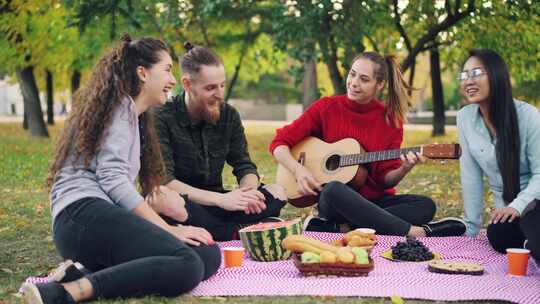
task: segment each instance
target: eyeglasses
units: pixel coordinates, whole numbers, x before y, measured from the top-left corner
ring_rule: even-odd
[[[459,73],[457,79],[462,82],[466,81],[469,79],[475,79],[485,74],[487,74],[485,71],[480,68],[475,68],[469,71],[463,71]]]

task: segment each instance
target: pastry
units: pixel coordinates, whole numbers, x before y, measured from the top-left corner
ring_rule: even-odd
[[[478,275],[482,275],[484,272],[484,267],[480,264],[458,261],[447,261],[435,260],[428,263],[428,270],[432,272],[438,273],[451,274],[459,274]]]

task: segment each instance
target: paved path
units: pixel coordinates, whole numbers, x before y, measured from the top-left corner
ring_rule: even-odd
[[[286,124],[286,121],[279,121],[257,120],[244,120],[243,122],[246,127],[255,125],[260,126],[274,127],[277,128],[282,126]],[[424,130],[429,131],[433,130],[431,125],[409,124],[405,124],[405,130]],[[22,116],[0,116],[0,123],[22,123]],[[65,116],[56,116],[54,121],[65,121]],[[448,125],[444,128],[447,130],[456,130],[456,126],[452,125]]]
[[[246,127],[252,125],[266,126],[279,128],[284,125],[289,122],[283,121],[275,121],[255,120],[243,120],[243,123]],[[405,126],[405,130],[425,130],[429,131],[433,130],[431,125],[416,124],[406,124]],[[456,126],[454,125],[446,125],[445,128],[447,130],[457,130]]]

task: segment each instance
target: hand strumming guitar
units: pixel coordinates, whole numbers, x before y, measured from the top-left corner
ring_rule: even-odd
[[[299,165],[295,166],[294,173],[295,178],[303,195],[311,195],[316,196],[322,190],[322,186],[320,182],[318,182],[310,171],[302,165],[298,164]]]

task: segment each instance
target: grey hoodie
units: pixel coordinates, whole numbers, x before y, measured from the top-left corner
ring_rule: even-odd
[[[82,159],[74,163],[73,151],[71,151],[62,168],[57,172],[51,192],[51,211],[54,223],[56,217],[64,208],[82,198],[91,197],[101,198],[111,203],[127,209],[132,210],[143,201],[143,197],[138,193],[135,183],[140,167],[140,141],[137,115],[132,98],[126,97],[119,106],[115,109],[110,126],[104,130],[101,142],[93,157],[89,167],[84,167]]]

